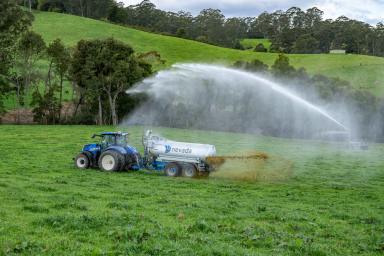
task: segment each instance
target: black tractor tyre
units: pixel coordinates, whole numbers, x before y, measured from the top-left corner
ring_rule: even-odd
[[[99,168],[104,171],[110,172],[115,171],[119,171],[124,168],[124,157],[119,153],[115,151],[109,150],[104,152],[103,152],[99,158],[98,163]]]
[[[80,169],[88,169],[90,166],[90,160],[87,155],[83,153],[79,153],[76,157],[74,161],[75,167],[79,168]]]
[[[182,174],[184,177],[191,178],[195,178],[198,174],[198,172],[195,165],[188,163],[184,164],[183,165],[182,170]]]
[[[119,161],[120,164],[119,171],[124,171],[126,166],[126,162],[125,158],[122,154],[118,153]]]
[[[165,175],[171,177],[175,177],[180,176],[181,170],[181,168],[179,164],[173,162],[166,164],[164,171]]]
[[[126,162],[125,169],[128,170],[132,170],[132,166],[136,165],[140,168],[142,165],[142,160],[140,154],[131,154],[130,156],[126,158]]]

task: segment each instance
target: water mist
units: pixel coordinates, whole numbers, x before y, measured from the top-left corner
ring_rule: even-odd
[[[265,135],[284,137],[314,138],[323,132],[332,131],[344,132],[348,130],[343,121],[336,118],[340,115],[334,115],[337,111],[330,106],[319,106],[310,102],[298,94],[275,82],[260,75],[222,66],[202,64],[174,64],[171,69],[162,71],[138,84],[126,93],[147,93],[148,99],[133,114],[126,118],[125,124],[132,124],[186,128],[255,133]]]

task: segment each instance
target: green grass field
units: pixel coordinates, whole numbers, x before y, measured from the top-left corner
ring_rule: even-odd
[[[46,12],[36,12],[33,27],[34,30],[41,34],[48,43],[57,38],[61,38],[68,46],[74,46],[80,39],[89,39],[113,37],[131,45],[135,48],[137,52],[145,52],[155,50],[159,52],[166,61],[165,65],[156,67],[158,69],[166,68],[177,62],[203,62],[225,64],[231,64],[238,60],[251,60],[257,58],[271,66],[276,57],[275,53],[257,53],[250,51],[243,51],[213,46],[189,40],[149,33],[100,21],[69,15]],[[318,73],[338,77],[349,81],[357,88],[367,89],[378,95],[384,95],[384,78],[383,74],[384,66],[384,58],[358,55],[301,54],[293,54],[289,56],[293,66],[306,68],[312,74]]]
[[[250,39],[249,38],[241,40],[241,45],[247,49],[252,50],[260,43],[262,43],[266,49],[269,49],[271,44],[270,40],[266,39]]]
[[[89,137],[96,132],[114,129],[110,127],[80,126],[4,126],[0,127],[2,136],[0,170],[0,255],[22,254],[27,255],[241,255],[384,255],[384,178],[383,145],[371,145],[369,151],[353,151],[340,144],[331,144],[307,141],[281,139],[248,135],[172,129],[155,129],[171,139],[215,144],[220,155],[256,150],[285,159],[293,164],[292,176],[283,181],[275,182],[244,182],[214,178],[200,179],[169,178],[158,174],[143,171],[123,173],[106,173],[95,170],[80,171],[73,167],[72,158],[84,144],[92,141]],[[142,127],[133,127],[128,130],[132,134],[131,143],[141,149]]]

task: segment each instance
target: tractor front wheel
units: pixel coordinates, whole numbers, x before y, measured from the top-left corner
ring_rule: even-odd
[[[88,169],[90,165],[90,159],[89,161],[88,156],[83,153],[81,153],[77,155],[75,159],[75,166],[80,169]]]
[[[98,163],[99,167],[101,170],[110,172],[114,171],[118,171],[123,167],[124,163],[124,158],[117,152],[108,150],[108,151],[103,152],[100,157]]]

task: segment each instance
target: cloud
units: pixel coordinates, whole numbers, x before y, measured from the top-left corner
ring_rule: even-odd
[[[234,0],[195,0],[191,1],[173,0],[151,0],[160,9],[171,11],[177,11],[181,10],[188,11],[195,15],[199,13],[202,9],[209,8],[216,8],[221,10],[225,15],[230,17],[237,16],[241,17],[252,16],[256,16],[265,11],[272,12],[276,10],[285,10],[293,6],[299,7],[304,10],[311,7],[315,6],[324,11],[324,17],[334,19],[343,15],[353,19],[361,20],[373,24],[384,20],[383,14],[384,12],[384,0],[367,0],[363,1],[359,0],[310,0],[306,1],[302,0]],[[142,1],[139,0],[121,0],[127,5],[136,4]]]
[[[367,22],[371,24],[375,24],[378,22],[383,21],[384,1],[380,0],[363,0],[365,1],[357,0],[324,0],[322,1],[315,1],[318,3],[315,3],[319,9],[323,10],[325,14],[325,18],[336,18],[342,15],[355,19]]]

